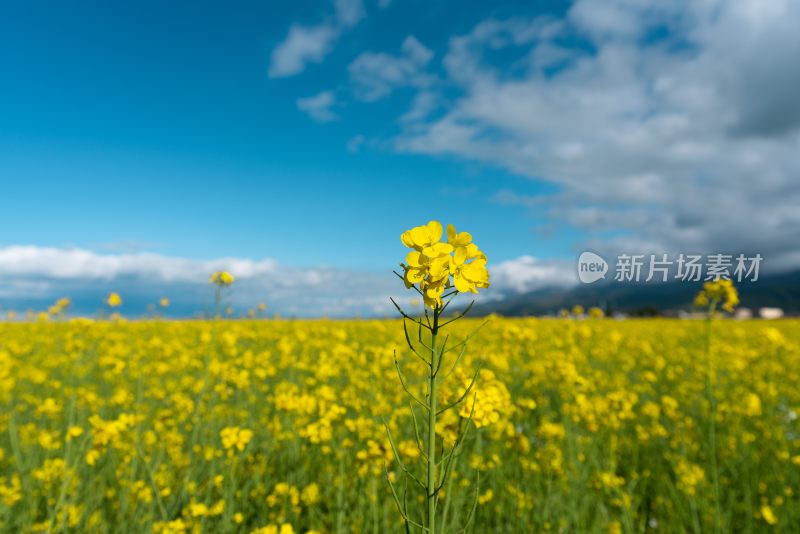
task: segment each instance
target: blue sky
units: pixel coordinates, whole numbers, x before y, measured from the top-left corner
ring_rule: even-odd
[[[120,7],[101,2],[72,5],[54,3],[5,5],[0,30],[5,82],[0,87],[0,173],[10,185],[0,199],[0,211],[7,222],[0,230],[0,243],[83,247],[110,251],[132,249],[196,258],[227,256],[273,258],[294,265],[384,268],[397,260],[399,231],[434,217],[470,228],[498,261],[526,254],[549,257],[570,255],[570,229],[543,234],[535,228],[546,221],[522,207],[510,208],[490,200],[497,191],[507,189],[534,195],[554,188],[502,170],[450,158],[400,154],[385,147],[348,152],[348,141],[358,136],[389,139],[397,130],[396,120],[412,95],[401,93],[375,105],[354,101],[341,110],[341,120],[319,125],[299,110],[294,102],[346,77],[347,65],[363,50],[397,50],[412,26],[415,35],[434,46],[447,45],[439,24],[465,31],[490,13],[521,9],[510,5],[487,10],[475,1],[466,10],[441,7],[428,11],[424,2],[398,2],[383,9],[374,4],[366,6],[368,22],[354,27],[324,62],[290,78],[270,78],[270,53],[296,21],[318,22],[335,13],[331,2],[218,4],[133,3]]]
[[[489,257],[494,286],[510,292],[574,283],[574,257],[585,248],[605,253],[696,252],[762,253],[766,267],[799,268],[800,138],[800,75],[794,65],[800,51],[799,6],[790,0],[682,1],[578,0],[570,2],[512,2],[384,0],[322,0],[313,2],[164,3],[18,2],[0,6],[0,278],[0,305],[35,305],[70,291],[96,300],[109,288],[122,287],[139,302],[204,281],[206,274],[181,277],[178,272],[239,265],[242,280],[285,298],[275,306],[299,314],[290,302],[326,302],[326,313],[380,312],[392,286],[381,278],[404,256],[398,233],[433,217],[470,231]],[[370,280],[350,304],[336,307],[342,295],[332,290],[319,297],[321,280],[359,279]],[[250,305],[248,291],[240,291],[240,305]],[[147,279],[158,286],[142,297]]]

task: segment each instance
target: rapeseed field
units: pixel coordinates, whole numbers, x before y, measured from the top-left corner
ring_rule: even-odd
[[[406,390],[424,397],[425,375],[416,371],[400,320],[128,321],[118,318],[0,323],[0,530],[7,532],[333,532],[404,532],[392,487],[414,518],[425,519],[425,495],[400,468],[389,440],[390,435],[405,469],[424,481],[425,467]],[[800,523],[800,387],[800,321],[769,322],[579,319],[509,319],[463,319],[447,327],[453,340],[473,335],[458,367],[438,391],[440,407],[463,395],[476,369],[481,368],[465,405],[442,414],[436,422],[437,450],[467,421],[470,427],[450,468],[450,478],[438,494],[437,529],[457,532],[466,518],[468,532],[628,532],[795,531]],[[395,357],[404,370],[405,382],[398,381]]]

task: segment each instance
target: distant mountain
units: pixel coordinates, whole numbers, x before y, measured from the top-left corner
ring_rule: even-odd
[[[561,288],[542,289],[522,294],[509,295],[505,298],[476,304],[469,315],[484,315],[495,313],[507,316],[547,315],[556,313],[561,309],[568,309],[575,305],[586,307],[597,306],[609,313],[620,312],[637,315],[674,314],[681,310],[691,310],[694,297],[702,286],[702,282],[632,283],[622,283],[611,281],[602,281],[591,285],[580,285],[565,289]],[[756,309],[763,307],[780,307],[788,314],[800,314],[800,271],[762,277],[756,282],[743,282],[737,285],[742,307]]]

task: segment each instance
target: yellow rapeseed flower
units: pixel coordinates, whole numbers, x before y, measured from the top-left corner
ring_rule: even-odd
[[[119,294],[115,292],[111,292],[107,297],[106,302],[109,307],[114,308],[121,306],[123,301]]]
[[[694,302],[695,306],[702,307],[713,305],[715,306],[719,304],[723,310],[730,312],[739,304],[739,300],[738,293],[731,280],[719,279],[720,280],[711,281],[704,283],[702,290],[696,296]]]
[[[189,508],[189,512],[192,517],[202,517],[208,514],[209,508],[203,503],[190,503]]]
[[[48,313],[51,315],[58,315],[64,312],[71,304],[71,300],[65,297],[56,301],[56,303],[49,308]]]
[[[312,505],[317,503],[320,499],[320,490],[318,484],[314,483],[311,483],[302,490],[301,494],[301,498],[303,502],[307,505]]]
[[[235,277],[230,273],[226,271],[217,271],[211,274],[209,282],[221,287],[229,286],[235,281]]]
[[[223,446],[226,449],[231,449],[235,447],[238,451],[243,451],[252,438],[254,433],[251,430],[238,427],[227,427],[220,430],[220,435]]]
[[[602,318],[606,315],[605,314],[604,312],[601,308],[597,307],[591,307],[588,312],[589,317],[597,319]]]
[[[760,509],[761,515],[765,522],[770,525],[774,525],[778,522],[777,518],[772,510],[769,505],[763,504]]]
[[[268,525],[252,531],[251,534],[294,534],[295,532],[291,524],[281,524],[280,526],[276,525]]]
[[[433,308],[442,305],[442,296],[445,289],[453,287],[459,292],[468,292],[477,293],[478,288],[485,288],[489,286],[489,275],[486,265],[486,257],[472,241],[472,236],[466,232],[457,232],[453,225],[447,226],[447,242],[441,242],[443,231],[442,225],[437,221],[431,221],[425,225],[415,227],[401,234],[402,243],[413,250],[406,255],[406,263],[401,264],[404,270],[404,280],[407,287],[418,286],[426,305]]]

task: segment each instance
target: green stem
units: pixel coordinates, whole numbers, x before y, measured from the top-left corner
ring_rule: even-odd
[[[370,482],[370,493],[369,497],[370,503],[370,508],[372,519],[372,530],[373,534],[379,534],[379,516],[377,504],[377,494],[378,496],[377,479],[373,476]]]
[[[714,532],[721,532],[719,472],[717,461],[716,434],[715,424],[716,412],[716,402],[714,392],[714,370],[711,352],[712,326],[712,321],[718,302],[717,300],[712,300],[709,306],[706,328],[706,334],[705,343],[707,366],[707,393],[709,404],[710,417],[709,428],[709,443],[712,481],[714,496]]]
[[[343,461],[342,457],[338,457],[338,469],[336,479],[335,477],[337,490],[336,497],[336,525],[335,532],[339,534],[344,532],[344,497],[343,493],[344,483],[344,474]]]
[[[435,534],[436,496],[435,491],[437,482],[436,477],[436,423],[437,401],[437,373],[440,355],[437,350],[436,343],[438,331],[438,323],[440,310],[438,306],[434,311],[433,325],[431,331],[431,352],[429,382],[428,409],[429,418],[428,423],[428,450],[427,455],[428,471],[427,475],[428,529],[429,534]]]
[[[449,512],[453,498],[453,491],[452,489],[454,477],[450,476],[447,482],[447,487],[445,497],[445,504],[443,512],[442,529],[444,531],[446,531],[447,527]],[[453,461],[453,470],[457,466],[458,458],[456,457]]]

